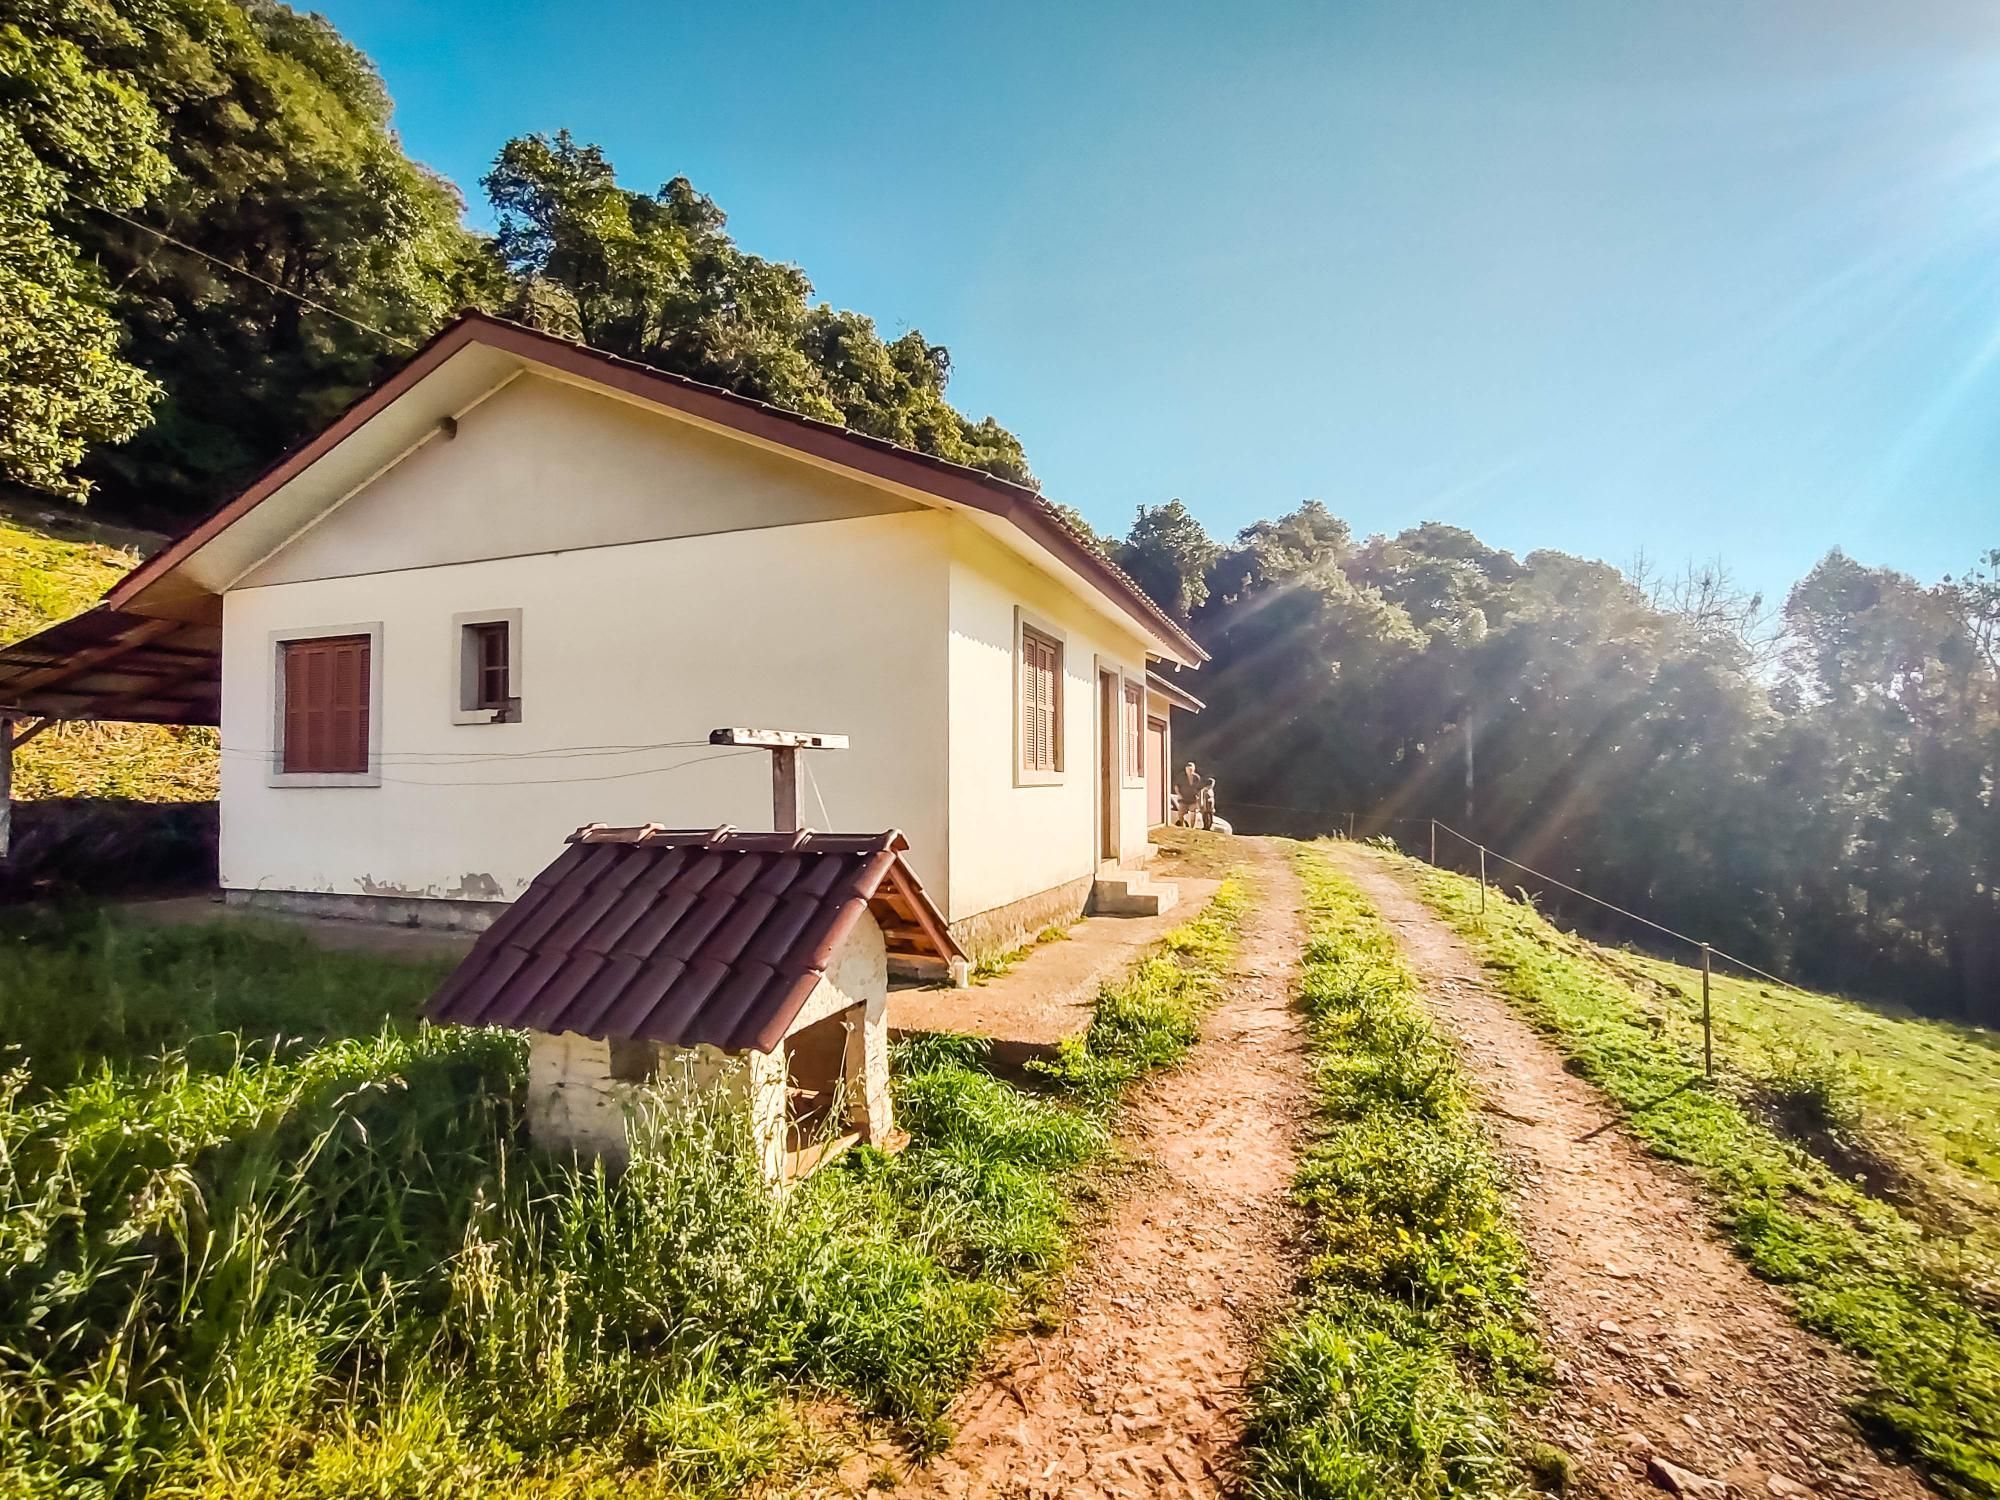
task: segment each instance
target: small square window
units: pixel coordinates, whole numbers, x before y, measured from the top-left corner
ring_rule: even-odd
[[[518,723],[521,709],[520,684],[520,613],[513,611],[458,616],[453,620],[457,638],[458,692],[453,721],[462,724]]]

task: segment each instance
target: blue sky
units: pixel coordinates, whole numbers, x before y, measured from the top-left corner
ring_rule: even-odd
[[[650,189],[681,173],[720,202],[743,246],[803,265],[825,298],[951,347],[956,404],[1019,433],[1047,493],[1122,531],[1135,505],[1181,496],[1217,535],[1319,497],[1364,533],[1444,519],[1518,552],[1547,546],[1627,564],[1642,552],[1668,568],[1715,558],[1775,598],[1830,546],[1934,580],[2000,543],[2000,11],[1984,3],[1858,0],[1282,5],[687,4],[511,0],[318,0],[384,71],[409,151],[458,182],[484,223],[478,179],[507,136],[565,127],[605,147],[628,186]]]

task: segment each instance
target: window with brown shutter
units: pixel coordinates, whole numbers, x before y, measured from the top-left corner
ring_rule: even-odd
[[[1061,771],[1061,719],[1062,643],[1028,626],[1021,627],[1021,657],[1019,665],[1021,767],[1024,771],[1052,774]]]
[[[1144,774],[1144,691],[1139,684],[1127,680],[1123,690],[1123,724],[1125,767],[1125,777],[1130,780],[1140,780]]]
[[[284,774],[364,774],[369,772],[371,637],[351,634],[281,642],[282,737],[279,761]]]

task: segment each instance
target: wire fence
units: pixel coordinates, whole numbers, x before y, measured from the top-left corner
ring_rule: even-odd
[[[1717,960],[1789,991],[1811,999],[1811,992],[1774,973],[1691,934],[1679,930],[1502,853],[1437,818],[1314,811],[1305,808],[1234,801],[1233,805],[1313,816],[1323,825],[1330,818],[1337,827],[1344,825],[1348,838],[1353,839],[1358,828],[1372,832],[1396,826],[1419,826],[1429,830],[1428,863],[1440,869],[1449,868],[1439,856],[1439,833],[1457,840],[1473,853],[1479,887],[1479,911],[1484,917],[1491,880],[1487,861],[1497,862],[1659,934],[1697,950],[1701,980],[1701,1014],[1704,1074],[1713,1078],[1715,1065],[1712,981],[1713,965]]]

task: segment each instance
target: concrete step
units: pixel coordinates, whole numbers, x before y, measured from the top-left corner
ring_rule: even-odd
[[[1094,883],[1090,910],[1096,915],[1141,916],[1157,916],[1173,909],[1178,900],[1179,889],[1170,882],[1152,880],[1143,870],[1119,869],[1099,876]]]

